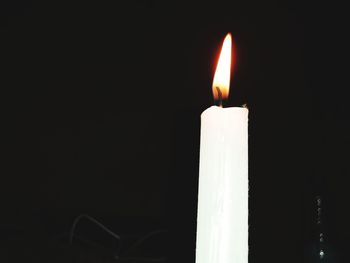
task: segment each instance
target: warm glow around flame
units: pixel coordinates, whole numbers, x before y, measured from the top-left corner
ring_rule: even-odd
[[[214,98],[216,100],[221,99],[219,98],[218,87],[220,90],[222,95],[222,99],[224,99],[228,98],[229,92],[230,81],[231,67],[231,56],[232,42],[232,38],[230,33],[228,33],[224,40],[222,48],[215,73],[213,81],[213,86],[212,86]]]

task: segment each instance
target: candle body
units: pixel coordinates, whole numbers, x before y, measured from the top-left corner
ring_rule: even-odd
[[[201,131],[200,154],[198,209],[197,220],[196,263],[248,263],[248,109],[236,107],[228,108],[222,108],[213,106],[203,112],[201,116]]]

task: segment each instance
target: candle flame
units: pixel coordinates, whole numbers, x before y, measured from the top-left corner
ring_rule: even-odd
[[[222,47],[220,55],[215,73],[212,87],[214,99],[217,100],[227,99],[229,94],[230,79],[231,69],[231,56],[232,42],[232,38],[230,33],[228,33],[225,38]]]

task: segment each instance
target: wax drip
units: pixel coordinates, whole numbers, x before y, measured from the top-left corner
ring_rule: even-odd
[[[317,223],[319,231],[319,257],[321,260],[325,257],[324,242],[325,237],[323,232],[322,221],[322,200],[321,196],[317,196],[316,198],[317,206]]]

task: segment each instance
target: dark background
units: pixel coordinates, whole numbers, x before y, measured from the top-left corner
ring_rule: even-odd
[[[348,33],[346,8],[334,5],[277,5],[214,1],[209,4],[167,3],[160,1],[131,1],[127,3],[53,3],[40,5],[25,1],[4,1],[0,6],[2,114],[3,148],[4,153],[0,189],[2,262],[15,262],[34,258],[38,262],[96,262],[110,262],[115,249],[112,241],[105,238],[94,224],[84,221],[79,228],[80,236],[90,240],[95,239],[110,250],[87,249],[68,246],[65,237],[75,217],[82,213],[92,216],[126,239],[122,252],[135,239],[154,230],[168,230],[144,242],[145,252],[168,257],[168,262],[194,262],[199,148],[200,113],[212,104],[211,85],[216,60],[225,34],[231,32],[234,40],[236,60],[232,76],[230,97],[226,105],[239,106],[246,102],[250,110],[249,130],[250,228],[250,262],[317,262],[316,195],[323,197],[323,225],[326,243],[326,262],[346,262],[350,235],[348,146],[350,142],[348,114]]]

